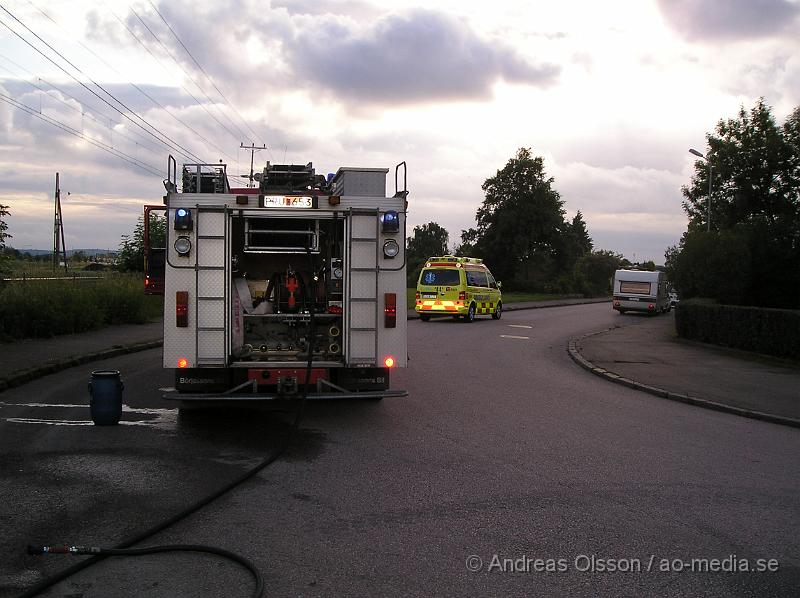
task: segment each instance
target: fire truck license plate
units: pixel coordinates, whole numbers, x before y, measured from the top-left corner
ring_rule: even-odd
[[[436,297],[436,293],[422,293],[421,296],[422,298],[427,299],[435,299]]]

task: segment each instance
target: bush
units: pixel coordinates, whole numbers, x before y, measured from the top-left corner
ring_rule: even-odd
[[[153,310],[148,297],[144,293],[139,275],[118,275],[99,280],[32,281],[16,283],[6,283],[0,290],[0,338],[7,340],[35,337],[49,337],[93,330],[109,324],[144,323],[152,316]]]
[[[709,300],[692,299],[682,301],[676,312],[675,320],[678,335],[685,338],[785,358],[800,360],[800,311],[725,305],[721,305]]]

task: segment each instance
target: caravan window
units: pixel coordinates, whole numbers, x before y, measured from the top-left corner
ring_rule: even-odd
[[[646,295],[650,295],[651,283],[638,281],[620,281],[620,293]]]

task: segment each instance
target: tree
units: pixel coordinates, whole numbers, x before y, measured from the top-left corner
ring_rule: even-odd
[[[144,217],[140,215],[132,235],[122,235],[119,247],[119,269],[123,271],[130,271],[143,272],[144,268]],[[151,247],[164,247],[166,242],[166,218],[150,212],[149,230]]]
[[[5,239],[13,237],[7,231],[8,227],[4,217],[10,215],[9,207],[5,205],[0,204],[0,275],[7,275],[9,271],[8,261],[9,263],[9,257],[6,253],[6,248]]]
[[[761,98],[749,112],[741,107],[737,119],[720,120],[716,126],[716,134],[706,135],[709,148],[706,156],[713,170],[712,181],[711,222],[714,230],[727,229],[744,222],[762,222],[773,225],[797,220],[800,215],[800,178],[798,136],[800,132],[800,108],[796,109],[782,128],[778,126],[769,108]],[[702,228],[707,223],[708,191],[708,163],[697,160],[695,164],[695,172],[690,186],[683,186],[682,191],[687,200],[684,206],[691,219],[691,228]]]
[[[421,268],[430,256],[446,255],[449,238],[449,233],[434,221],[424,225],[414,227],[413,236],[407,239],[407,261],[408,283],[409,287],[415,287]]]
[[[800,307],[800,182],[800,107],[796,108],[780,127],[762,97],[749,112],[742,106],[736,119],[719,120],[714,133],[707,135],[709,149],[706,156],[713,170],[711,209],[711,235],[702,235],[707,226],[708,163],[697,161],[691,184],[682,188],[685,197],[684,208],[691,219],[689,227],[679,246],[667,251],[667,267],[680,293],[686,297],[702,295],[727,302],[776,307]],[[727,277],[733,277],[737,282],[731,286]]]
[[[612,292],[612,283],[614,272],[624,266],[624,259],[622,255],[607,250],[599,250],[585,254],[578,259],[573,269],[573,290],[588,297],[605,296],[610,296]]]
[[[530,149],[520,147],[514,158],[510,159],[504,168],[486,180],[482,186],[485,198],[476,215],[477,226],[474,236],[474,250],[479,256],[484,258],[498,279],[510,281],[516,286],[536,289],[555,277],[561,233],[565,228],[563,204],[559,194],[553,187],[554,178],[545,176],[543,158],[532,156]],[[471,240],[473,236],[469,231],[467,240]]]
[[[476,257],[476,245],[478,237],[478,231],[474,228],[470,228],[466,230],[462,230],[461,235],[461,242],[454,250],[454,255],[461,257]]]
[[[434,222],[423,225],[414,227],[413,236],[407,239],[407,250],[410,257],[416,257],[426,259],[431,256],[445,255],[447,252],[447,247],[449,240],[449,234],[444,228]]]
[[[573,267],[578,259],[590,253],[593,248],[593,242],[589,236],[585,221],[584,222],[582,214],[579,210],[571,222],[565,222],[558,246],[558,263],[563,272],[569,272]]]
[[[751,263],[749,231],[744,224],[736,228],[720,232],[700,230],[687,231],[683,236],[677,251],[673,248],[668,253],[667,266],[668,276],[682,297],[713,297],[725,303],[742,304],[747,297],[751,273]]]

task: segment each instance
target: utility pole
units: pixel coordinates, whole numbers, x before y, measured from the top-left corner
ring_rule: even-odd
[[[56,173],[55,194],[54,236],[53,264],[54,270],[58,268],[60,258],[63,257],[65,273],[67,272],[67,263],[66,250],[64,238],[63,217],[61,206],[60,197],[59,172]]]
[[[254,178],[253,166],[254,156],[254,152],[263,149],[268,149],[264,143],[259,147],[255,146],[252,142],[250,146],[244,146],[242,141],[240,144],[240,149],[247,149],[251,150],[251,160],[249,180],[248,188],[252,188],[254,186],[253,182]]]

